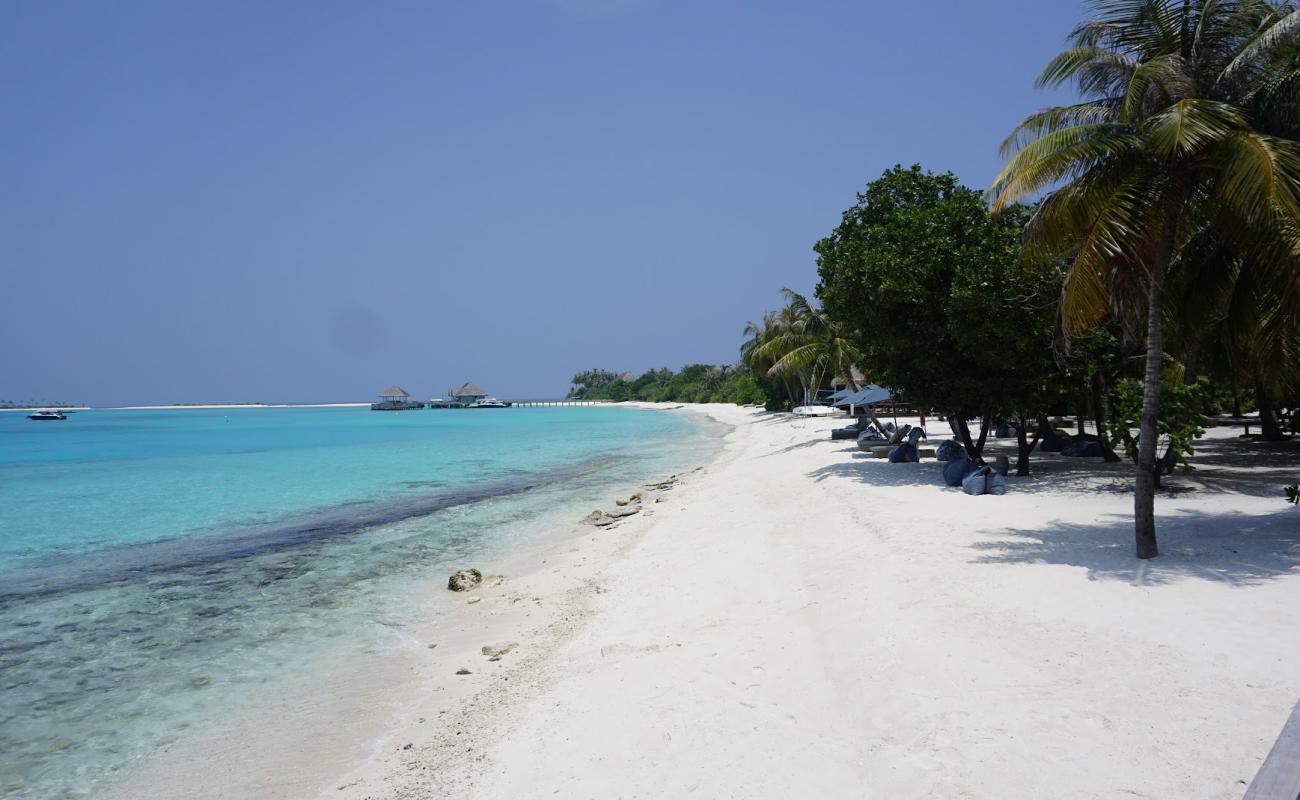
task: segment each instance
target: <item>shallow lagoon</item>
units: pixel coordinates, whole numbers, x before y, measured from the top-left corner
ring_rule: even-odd
[[[412,593],[445,576],[448,568],[520,547],[618,488],[698,463],[715,441],[683,416],[651,411],[599,407],[381,413],[355,408],[245,409],[80,412],[63,422],[35,423],[18,414],[0,415],[0,756],[0,793],[21,797],[80,797],[195,728],[206,728],[277,690],[278,682],[399,637]]]

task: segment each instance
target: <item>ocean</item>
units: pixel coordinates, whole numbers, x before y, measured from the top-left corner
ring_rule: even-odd
[[[363,407],[84,411],[57,422],[34,422],[17,413],[0,413],[0,797],[86,798],[192,731],[208,730],[277,691],[283,681],[375,647],[400,631],[411,598],[462,565],[483,565],[577,519],[617,491],[700,464],[719,446],[716,432],[684,415],[630,408],[580,407],[372,412]]]

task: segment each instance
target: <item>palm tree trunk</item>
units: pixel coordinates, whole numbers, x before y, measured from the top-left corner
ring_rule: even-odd
[[[1176,224],[1181,203],[1174,198],[1168,198],[1161,233],[1151,271],[1149,287],[1147,346],[1143,394],[1139,431],[1137,466],[1135,488],[1135,544],[1137,558],[1148,559],[1158,556],[1154,511],[1154,501],[1157,484],[1157,417],[1162,385],[1163,347],[1163,319],[1164,285],[1172,250]]]
[[[1256,396],[1260,422],[1262,438],[1267,441],[1280,441],[1283,437],[1272,395],[1272,388],[1260,372],[1256,373]]]
[[[1104,459],[1106,463],[1115,463],[1121,460],[1114,450],[1110,442],[1108,427],[1106,420],[1109,413],[1102,377],[1098,372],[1092,376],[1091,383],[1092,403],[1094,407],[1098,438],[1104,453]]]

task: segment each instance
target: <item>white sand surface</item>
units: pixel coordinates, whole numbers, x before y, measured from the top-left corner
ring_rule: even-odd
[[[346,797],[442,797],[457,784],[481,798],[732,797],[1026,798],[1035,797],[1240,797],[1300,693],[1300,517],[1280,500],[1284,476],[1297,465],[1296,452],[1254,445],[1268,456],[1255,466],[1231,466],[1236,431],[1212,430],[1197,474],[1169,482],[1185,490],[1158,499],[1164,556],[1148,563],[1132,558],[1130,467],[1044,456],[1037,478],[1013,479],[1006,497],[971,497],[940,485],[935,464],[893,465],[860,457],[851,443],[827,439],[833,421],[797,421],[717,406],[710,412],[738,424],[721,459],[670,499],[628,552],[601,572],[594,612],[552,653],[527,667],[536,691],[513,702],[465,709],[454,723],[476,746],[449,763],[445,735],[418,742],[402,756],[376,759],[374,771]]]
[[[511,577],[450,617],[409,633],[414,646],[387,688],[350,703],[384,712],[336,719],[333,736],[283,730],[210,758],[199,780],[177,780],[178,771],[142,773],[131,796],[405,798],[958,798],[1240,798],[1300,693],[1300,513],[1283,503],[1281,487],[1297,478],[1297,447],[1238,443],[1235,430],[1213,429],[1202,446],[1196,473],[1171,480],[1157,502],[1163,556],[1150,562],[1132,557],[1131,467],[1045,455],[1034,460],[1035,477],[1011,479],[1007,496],[972,497],[942,486],[936,463],[893,465],[860,455],[851,441],[830,441],[827,432],[844,420],[797,420],[729,406],[686,407],[734,425],[722,455],[612,530],[576,529],[501,569]],[[518,642],[500,661],[489,661],[481,645]]]

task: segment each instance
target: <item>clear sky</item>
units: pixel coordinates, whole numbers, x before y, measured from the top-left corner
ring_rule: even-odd
[[[60,2],[5,0],[0,8],[0,400],[53,399],[93,403],[367,400],[393,382],[424,398],[471,379],[502,397],[559,396],[573,373],[591,367],[628,370],[735,361],[744,323],[778,304],[781,285],[809,292],[816,282],[813,242],[828,233],[865,183],[897,162],[953,171],[969,185],[984,189],[1000,166],[997,143],[1026,113],[1053,101],[1032,80],[1083,13],[1076,0],[833,2],[669,0],[533,0],[529,2]]]

